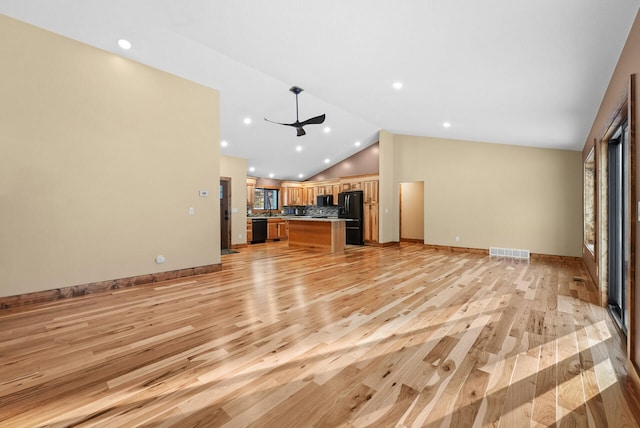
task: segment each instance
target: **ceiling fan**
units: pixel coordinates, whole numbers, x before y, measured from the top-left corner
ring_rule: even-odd
[[[316,124],[322,124],[325,120],[325,114],[320,115],[300,122],[298,116],[298,95],[304,90],[301,88],[296,86],[292,86],[289,90],[295,94],[296,98],[296,121],[293,123],[283,123],[272,121],[266,118],[265,119],[266,121],[282,125],[295,127],[297,130],[297,137],[302,136],[306,134],[303,128],[305,125]]]

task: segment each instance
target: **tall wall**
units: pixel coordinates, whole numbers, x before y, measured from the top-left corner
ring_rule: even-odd
[[[636,180],[635,184],[636,190],[635,194],[631,196],[631,218],[633,222],[637,215],[636,208],[640,199],[640,176],[638,172],[640,167],[640,152],[637,148],[638,139],[637,125],[640,120],[640,109],[637,104],[640,99],[640,91],[638,87],[640,76],[640,14],[638,14],[631,29],[628,37],[586,141],[583,152],[584,158],[595,144],[600,145],[605,129],[610,123],[621,98],[628,92],[628,86],[632,75],[635,75],[635,87],[630,95],[635,103],[633,116],[630,121],[632,135],[635,140],[635,152],[636,156],[633,160]],[[633,289],[630,296],[633,300],[629,303],[631,314],[631,324],[629,329],[630,347],[630,357],[637,371],[640,366],[640,331],[635,320],[640,320],[640,293],[634,291],[640,283],[640,252],[640,229],[636,224],[635,249],[635,275]],[[585,249],[583,258],[598,286],[606,298],[606,284],[599,283],[602,272],[597,268],[606,264],[607,260],[606,255],[608,250],[600,245],[600,239],[596,235],[596,253],[595,257]],[[596,231],[602,234],[606,231],[606,223],[599,218]],[[598,156],[601,149],[596,148],[596,161],[599,169],[601,160]],[[603,196],[597,205],[607,204]],[[602,186],[601,182],[597,185]]]
[[[198,195],[199,189],[217,193],[219,177],[219,101],[217,92],[202,86],[0,15],[0,178],[0,296],[6,296],[144,274],[220,263],[219,206]],[[165,264],[155,264],[156,255],[166,256]],[[194,208],[194,215],[188,215],[189,208]]]
[[[424,240],[426,244],[487,249],[492,246],[530,250],[534,253],[579,257],[581,253],[581,232],[582,168],[580,152],[399,135],[381,132],[381,180],[391,180],[381,186],[380,209],[391,209],[391,213],[381,212],[381,242],[398,241],[399,186],[401,182],[424,181]]]

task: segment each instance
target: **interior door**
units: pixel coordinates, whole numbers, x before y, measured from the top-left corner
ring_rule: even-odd
[[[220,232],[221,250],[226,250],[230,249],[231,238],[231,234],[230,205],[230,178],[220,178]]]

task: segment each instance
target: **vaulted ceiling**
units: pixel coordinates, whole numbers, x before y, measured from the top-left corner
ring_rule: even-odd
[[[380,128],[396,133],[573,150],[581,150],[640,4],[640,0],[545,0],[529,1],[497,0],[325,0],[318,3],[298,0],[191,0],[112,0],[3,0],[0,4],[1,13],[219,90],[221,98],[221,154],[246,158],[252,175],[296,180],[305,179],[377,141]],[[299,101],[300,120],[326,113],[326,123],[304,127],[308,135],[297,137],[295,129],[266,122],[265,117],[282,123],[295,121],[295,97],[288,89],[294,85],[304,88]],[[132,48],[124,51],[117,45],[119,38],[131,41]],[[392,84],[402,82],[400,90]]]

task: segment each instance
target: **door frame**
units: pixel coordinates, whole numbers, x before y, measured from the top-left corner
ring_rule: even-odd
[[[232,227],[231,204],[231,177],[221,177],[220,178],[219,190],[220,208],[220,250],[231,249],[232,245]],[[228,207],[225,214],[224,206]]]

